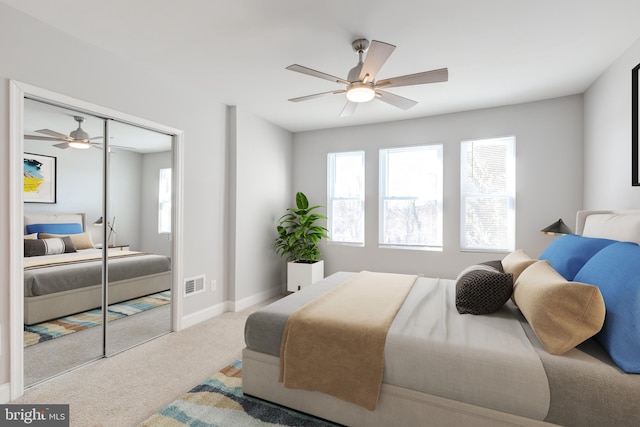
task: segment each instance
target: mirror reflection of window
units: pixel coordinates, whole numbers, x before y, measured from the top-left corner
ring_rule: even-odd
[[[159,194],[158,198],[159,202],[158,211],[158,234],[171,234],[171,168],[164,168],[159,170]]]

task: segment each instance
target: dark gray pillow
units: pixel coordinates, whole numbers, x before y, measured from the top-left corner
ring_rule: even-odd
[[[28,257],[48,255],[66,253],[77,252],[69,236],[66,236],[61,238],[39,239],[24,239],[24,256]]]
[[[504,271],[501,260],[495,260],[491,261],[488,261],[480,263],[482,265],[487,265],[494,268],[500,272],[504,273]]]
[[[461,314],[470,314],[479,315],[492,313],[500,309],[509,299],[513,292],[513,274],[501,272],[497,269],[484,264],[475,269],[472,267],[466,269],[458,278],[456,284],[456,305],[457,311]]]

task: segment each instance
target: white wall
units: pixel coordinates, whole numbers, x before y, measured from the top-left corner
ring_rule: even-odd
[[[640,40],[638,40],[602,74],[584,94],[585,139],[584,176],[584,209],[640,209],[640,187],[631,185],[632,180],[631,165],[631,104],[631,71],[640,61]]]
[[[241,308],[251,303],[257,295],[275,295],[285,291],[286,262],[277,256],[272,247],[276,234],[276,225],[279,218],[290,205],[292,197],[291,189],[292,173],[292,134],[238,107],[233,107],[231,112],[233,132],[230,141],[230,163],[231,179],[230,216],[233,220],[230,233],[230,252],[234,254],[230,266],[230,282],[235,292],[233,298]]]
[[[185,298],[183,306],[185,317],[224,302],[223,295],[226,259],[223,235],[226,217],[225,193],[226,183],[226,107],[211,100],[210,96],[196,91],[187,92],[184,83],[166,77],[161,70],[150,69],[107,52],[61,33],[0,3],[0,100],[0,182],[0,253],[5,254],[0,259],[0,385],[9,382],[9,312],[8,239],[9,233],[9,80],[13,79],[88,102],[176,128],[184,131],[184,190],[183,197],[184,249],[183,273],[186,278],[205,273],[210,278],[218,278],[218,291],[200,294],[198,298]],[[79,58],[83,66],[67,65],[70,58]]]
[[[459,176],[460,140],[516,135],[516,204],[517,208],[516,247],[525,249],[531,256],[538,256],[551,240],[538,231],[560,218],[574,228],[576,211],[582,207],[582,103],[582,96],[578,95],[538,102],[451,114],[427,118],[364,126],[339,128],[294,134],[294,191],[305,191],[311,203],[327,205],[327,152],[366,150],[365,248],[323,243],[326,275],[339,271],[355,271],[364,270],[415,273],[433,277],[454,278],[466,266],[476,262],[502,258],[505,254],[489,253],[463,253],[459,251],[460,225]],[[444,143],[444,251],[438,252],[385,249],[379,249],[377,244],[378,210],[378,149],[386,147],[426,144]]]
[[[126,244],[136,251],[140,247],[141,239],[141,222],[144,217],[142,213],[142,188],[140,184],[143,176],[143,155],[131,151],[121,150],[114,151],[109,160],[109,179],[110,221],[115,217],[114,230],[116,234],[111,240],[110,244]],[[83,182],[83,176],[78,176],[76,182]],[[94,218],[89,216],[88,221],[92,222],[102,214]],[[102,202],[97,205],[102,210]],[[101,242],[101,237],[96,242]]]

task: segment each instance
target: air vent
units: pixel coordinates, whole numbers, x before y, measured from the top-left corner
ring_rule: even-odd
[[[185,279],[184,284],[184,296],[188,296],[202,292],[205,290],[205,275],[201,275],[196,277]]]

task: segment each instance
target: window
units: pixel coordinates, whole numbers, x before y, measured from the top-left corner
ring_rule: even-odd
[[[380,224],[379,241],[380,245],[421,248],[442,248],[442,198],[443,186],[442,145],[431,145],[380,150]]]
[[[159,176],[159,194],[158,198],[159,202],[158,217],[158,234],[167,234],[171,233],[171,199],[172,193],[171,172],[171,168],[160,169]]]
[[[515,137],[464,141],[461,145],[461,250],[512,251],[515,246]]]
[[[364,245],[364,165],[365,155],[363,151],[328,154],[328,228],[331,242],[357,244]]]

